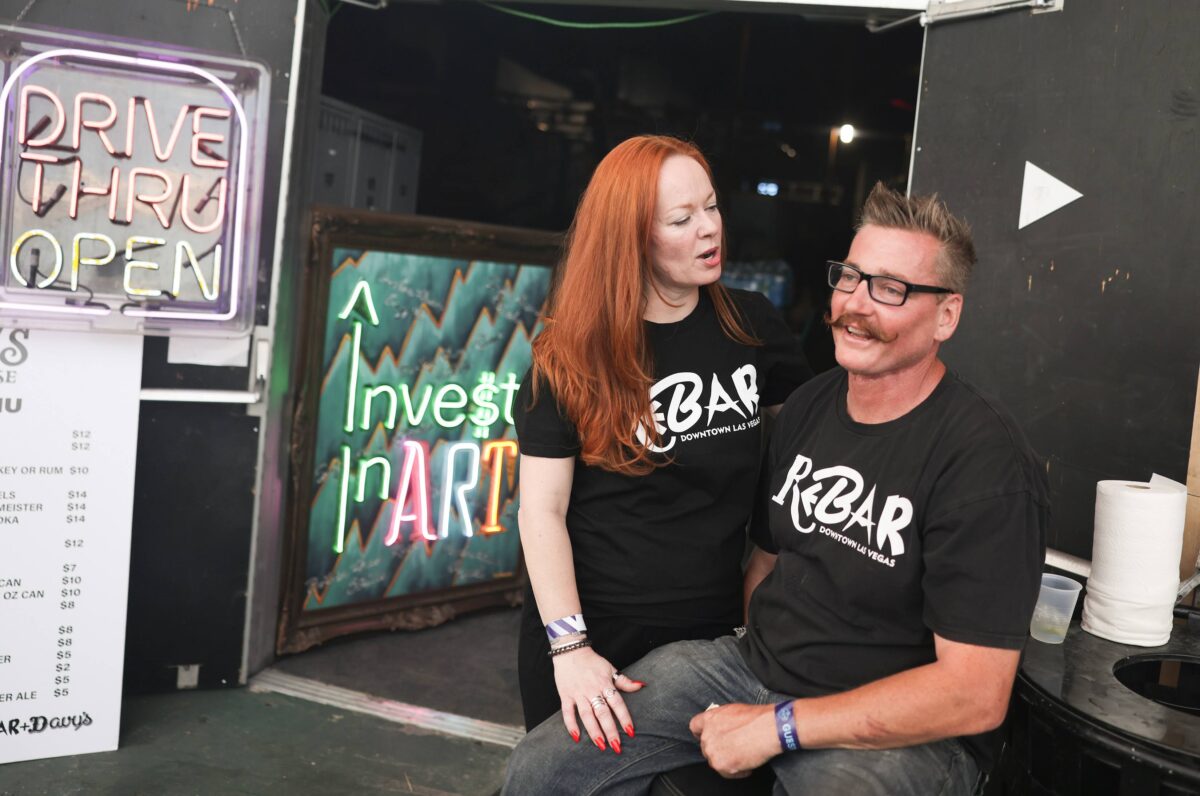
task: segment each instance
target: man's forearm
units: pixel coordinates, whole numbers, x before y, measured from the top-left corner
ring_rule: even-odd
[[[807,748],[886,749],[926,743],[946,738],[981,733],[998,726],[1005,716],[1013,677],[981,672],[973,678],[968,670],[951,672],[940,661],[896,674],[843,693],[822,697],[794,700],[795,719],[800,746]]]
[[[836,695],[792,700],[793,715],[788,727],[778,726],[787,713],[777,716],[773,705],[730,704],[693,716],[690,726],[701,742],[701,751],[712,767],[726,777],[755,768],[781,752],[793,729],[800,748],[886,749],[915,745],[951,737],[976,734],[997,726],[1004,717],[1019,656],[1018,651],[982,647],[952,642],[935,635],[938,660]]]

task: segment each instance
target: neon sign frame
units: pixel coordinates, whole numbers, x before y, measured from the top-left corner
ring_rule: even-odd
[[[440,545],[457,544],[468,558],[472,545],[496,543],[518,546],[514,504],[504,510],[515,491],[516,441],[503,408],[524,373],[482,364],[460,372],[494,397],[499,419],[489,426],[461,398],[475,391],[467,384],[447,390],[443,414],[434,413],[436,386],[410,377],[389,383],[397,372],[378,364],[403,360],[418,320],[381,330],[398,312],[392,289],[408,297],[423,290],[419,274],[435,268],[442,283],[452,285],[438,316],[426,326],[439,329],[453,311],[451,299],[470,302],[471,273],[477,264],[540,274],[536,305],[521,320],[517,337],[527,349],[561,244],[560,235],[444,220],[318,208],[314,213],[301,335],[296,426],[304,431],[292,449],[283,599],[277,644],[279,653],[297,652],[339,635],[385,628],[415,629],[441,623],[461,613],[493,605],[517,605],[526,579],[518,549],[510,569],[481,580],[459,579],[410,592],[391,589],[357,602],[321,603],[314,588],[336,588],[313,586],[316,575],[386,565],[387,550],[403,556],[437,557]],[[397,258],[378,284],[367,284],[358,269],[377,255]],[[363,396],[390,388],[404,408],[396,409],[388,396],[364,407]],[[433,373],[436,363],[408,358],[406,367]],[[461,365],[474,349],[469,346],[454,351]],[[395,348],[380,351],[380,333]],[[451,345],[439,336],[438,357]],[[481,318],[504,312],[485,309]]]
[[[212,228],[193,226],[184,203],[177,201],[183,223],[195,233],[220,231],[210,296],[208,282],[199,276],[201,294],[210,301],[220,296],[219,281],[227,271],[228,306],[215,312],[175,311],[122,304],[119,315],[138,320],[133,329],[106,324],[104,330],[152,333],[245,334],[252,324],[255,278],[247,263],[255,262],[259,237],[251,228],[262,214],[254,185],[262,181],[270,78],[265,66],[256,62],[165,49],[158,45],[143,46],[9,27],[1,35],[27,51],[38,51],[16,64],[0,86],[0,182],[14,189],[19,177],[6,174],[17,151],[18,137],[24,145],[25,130],[9,129],[19,109],[10,107],[17,85],[40,66],[52,63],[64,68],[108,67],[146,76],[193,79],[222,97],[237,125],[236,185],[229,199],[235,204],[231,220],[225,216],[226,187],[221,191],[218,214]],[[55,327],[54,318],[100,319],[115,315],[112,306],[66,305],[9,300],[0,292],[0,323]],[[18,286],[29,286],[16,269],[15,259],[27,237],[39,235],[49,240],[58,261],[54,278],[62,268],[62,245],[52,233],[40,227],[24,231],[15,242],[4,240],[2,268],[15,274]],[[129,266],[158,269],[157,263],[132,260],[132,241],[153,242],[134,236],[126,244],[125,292],[129,298],[158,297],[162,290],[133,289],[128,283]],[[104,131],[111,128],[112,117],[102,122],[82,119],[80,107],[94,95],[75,96],[75,138],[83,126],[95,131],[115,158]],[[143,169],[132,163],[127,203],[130,218],[135,201],[150,201],[136,191],[139,171],[153,177],[158,169]],[[199,272],[194,249],[188,241],[177,242],[174,287],[178,290],[181,255]],[[157,128],[145,97],[131,98],[128,141],[132,145],[134,100],[141,99],[146,108],[155,157],[159,155]],[[75,264],[106,265],[122,250],[118,247],[105,258],[82,257],[73,251],[72,286],[77,288]],[[242,95],[253,103],[250,114],[238,91],[214,72],[218,71],[238,77]],[[81,238],[114,242],[106,234],[85,232],[73,236],[72,247],[77,250]],[[61,102],[45,87],[26,84],[21,98],[33,88],[61,108]],[[193,150],[197,139],[213,140],[212,135],[198,130],[200,107],[193,122]],[[194,165],[229,167],[229,161],[206,156],[205,163],[198,162],[193,151]],[[3,210],[4,229],[8,227],[14,209],[7,202]],[[181,127],[178,121],[165,151],[172,152]],[[161,222],[164,215],[156,202],[149,205]],[[41,187],[39,176],[34,195],[35,216]],[[108,95],[95,94],[112,108],[116,107]],[[117,186],[110,183],[111,202],[116,202]],[[180,185],[184,193],[191,174],[184,174]],[[26,153],[21,157],[36,161],[47,158]],[[220,262],[222,248],[228,253],[228,266]],[[26,109],[23,98],[19,112],[23,126]],[[52,134],[56,142],[65,115]]]

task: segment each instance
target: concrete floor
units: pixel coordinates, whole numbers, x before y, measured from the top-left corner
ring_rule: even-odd
[[[0,765],[0,796],[131,795],[153,794],[194,795],[416,794],[420,796],[485,796],[499,789],[510,748],[451,736],[294,698],[242,688],[126,697],[124,703],[119,751]],[[345,640],[281,661],[279,670],[381,697],[502,724],[522,724],[516,684],[516,611],[503,611],[462,618],[441,627],[413,633],[386,633]]]
[[[296,699],[238,689],[130,697],[124,702],[120,750],[113,752],[0,765],[0,795],[9,796],[177,794],[182,795],[237,794],[268,796],[275,794],[415,794],[429,796],[490,794],[500,786],[509,748],[448,737]]]
[[[517,679],[517,641],[520,623],[520,609],[507,609],[465,616],[437,627],[415,632],[384,632],[335,640],[305,653],[280,659],[275,666],[275,670],[405,703],[504,724],[524,726]]]

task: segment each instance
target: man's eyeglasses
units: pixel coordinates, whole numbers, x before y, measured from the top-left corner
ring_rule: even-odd
[[[931,293],[938,294],[953,293],[954,291],[943,287],[914,284],[889,276],[867,274],[856,266],[835,261],[827,261],[829,286],[836,290],[852,294],[862,280],[867,280],[869,294],[873,300],[888,305],[899,306],[905,303],[910,293]]]

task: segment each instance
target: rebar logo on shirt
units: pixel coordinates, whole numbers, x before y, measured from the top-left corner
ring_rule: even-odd
[[[643,425],[639,424],[636,433],[637,440],[655,453],[670,451],[678,441],[738,431],[759,425],[758,413],[759,395],[757,383],[757,371],[754,365],[746,364],[734,370],[730,377],[731,389],[726,389],[717,373],[712,373],[706,402],[704,398],[705,380],[694,372],[681,371],[656,381],[650,391],[651,407],[655,427],[662,444],[655,444],[649,439]],[[713,426],[714,415],[721,414],[720,421],[725,421],[731,411],[744,422],[733,421],[719,426]],[[704,429],[693,430],[702,420]]]
[[[790,510],[792,523],[797,531],[807,534],[817,531],[849,546],[871,559],[892,567],[896,558],[905,553],[905,543],[901,532],[910,526],[913,518],[913,506],[908,498],[897,495],[888,495],[876,514],[877,486],[873,484],[864,496],[865,483],[861,474],[850,466],[838,465],[814,470],[813,460],[799,453],[791,465],[782,485],[771,500],[783,507],[790,496]],[[865,544],[849,533],[856,527],[865,530]]]

